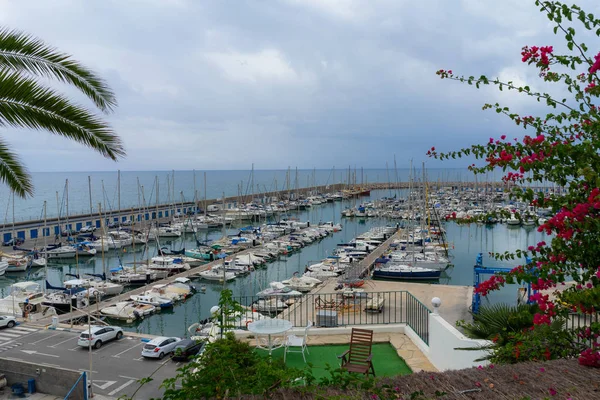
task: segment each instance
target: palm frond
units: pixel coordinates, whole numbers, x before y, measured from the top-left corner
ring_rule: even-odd
[[[473,315],[473,322],[461,325],[464,330],[466,335],[472,338],[485,339],[491,339],[498,334],[508,331],[519,331],[526,327],[533,325],[533,316],[536,306],[527,304],[522,304],[514,306],[502,303],[495,304],[481,307],[479,313]]]
[[[99,152],[106,157],[114,160],[126,154],[119,138],[105,122],[87,110],[72,103],[66,98],[43,86],[33,79],[5,68],[0,70],[0,125],[9,125],[15,127],[25,127],[35,129],[45,129],[55,134],[63,136],[83,144]]]
[[[0,181],[4,183],[17,195],[21,197],[25,197],[28,195],[33,195],[33,185],[29,174],[26,169],[15,154],[10,151],[8,146],[0,139]]]
[[[92,100],[102,112],[110,112],[116,105],[116,99],[114,94],[105,82],[90,70],[71,58],[68,54],[62,53],[44,43],[42,40],[16,30],[0,29],[0,67],[7,67],[17,72],[26,72],[36,75],[53,78],[76,87]]]

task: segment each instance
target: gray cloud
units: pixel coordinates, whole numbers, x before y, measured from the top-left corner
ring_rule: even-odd
[[[85,2],[72,0],[0,2],[0,24],[35,34],[98,71],[116,91],[120,108],[108,118],[126,143],[129,157],[116,165],[79,146],[45,133],[9,131],[3,132],[32,170],[247,169],[253,162],[257,168],[324,167],[351,165],[382,167],[396,155],[401,167],[411,158],[419,163],[430,146],[449,150],[507,132],[511,136],[523,135],[500,117],[479,111],[484,102],[502,101],[514,105],[518,112],[533,114],[540,109],[536,102],[486,88],[480,91],[435,77],[435,70],[442,68],[477,75],[482,73],[518,81],[536,82],[535,72],[520,63],[520,48],[527,44],[557,44],[563,40],[552,35],[546,17],[537,11],[533,1],[511,0],[412,1],[404,0],[327,0],[231,1],[154,0]],[[595,13],[600,9],[594,1],[586,0],[580,5]],[[80,102],[90,105],[85,99],[69,90]],[[590,47],[599,43],[592,38],[587,42]],[[461,161],[446,166],[463,166]]]

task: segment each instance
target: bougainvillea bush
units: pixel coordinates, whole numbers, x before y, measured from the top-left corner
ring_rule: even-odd
[[[493,254],[493,257],[514,259],[529,256],[534,262],[516,267],[504,276],[494,276],[476,288],[483,296],[507,283],[531,283],[533,290],[547,290],[532,295],[531,300],[538,304],[539,310],[534,317],[535,326],[542,328],[551,324],[554,319],[574,312],[593,315],[600,309],[600,112],[597,105],[600,91],[600,20],[575,5],[567,5],[557,1],[534,2],[551,22],[557,38],[564,38],[566,45],[564,54],[559,54],[553,45],[547,43],[526,45],[519,56],[521,61],[537,71],[540,82],[530,83],[552,88],[553,95],[535,90],[529,86],[523,86],[486,77],[464,76],[450,70],[440,70],[436,73],[443,79],[448,79],[476,86],[494,85],[500,90],[510,90],[535,99],[548,107],[545,115],[519,115],[503,104],[485,104],[482,108],[504,115],[515,123],[516,128],[526,130],[522,140],[505,135],[490,138],[485,144],[477,144],[461,150],[442,153],[433,148],[427,153],[432,157],[444,159],[474,156],[479,162],[468,167],[477,174],[499,169],[503,171],[503,180],[512,184],[512,196],[535,207],[551,208],[553,216],[537,229],[548,234],[551,240],[507,254]],[[574,340],[585,344],[585,350],[578,351],[582,365],[600,366],[600,354],[596,345],[600,326],[596,324],[588,324],[573,334]],[[536,182],[539,186],[552,184],[565,188],[564,194],[535,192]],[[588,30],[593,43],[583,43],[574,28]],[[544,358],[565,357],[563,353],[549,349]],[[564,289],[556,297],[545,294],[558,288]],[[528,340],[528,334],[519,336],[520,343]],[[566,281],[574,281],[574,285],[563,286]],[[534,328],[529,336],[536,337]]]

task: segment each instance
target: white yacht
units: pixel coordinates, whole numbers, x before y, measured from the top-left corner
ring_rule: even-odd
[[[232,272],[223,272],[222,270],[214,269],[214,268],[203,271],[198,274],[200,278],[207,280],[214,281],[224,281],[222,280],[229,281],[235,279],[236,275]]]

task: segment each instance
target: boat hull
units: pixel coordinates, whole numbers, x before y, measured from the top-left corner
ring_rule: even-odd
[[[404,280],[435,280],[439,279],[441,275],[441,271],[413,271],[407,272],[399,271],[395,271],[375,270],[373,273],[373,278],[387,279]]]

